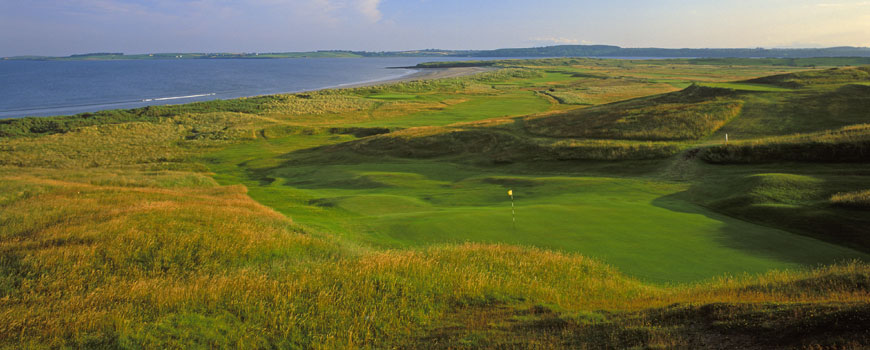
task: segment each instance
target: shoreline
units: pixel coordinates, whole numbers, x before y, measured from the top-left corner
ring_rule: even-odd
[[[500,69],[496,67],[462,67],[440,68],[402,68],[415,71],[400,76],[377,80],[349,83],[306,90],[292,91],[233,97],[227,98],[218,98],[202,100],[180,101],[176,103],[164,103],[152,105],[177,105],[218,100],[229,100],[264,96],[293,94],[333,89],[337,90],[358,88],[422,80],[429,80],[462,77]],[[107,110],[142,108],[146,106],[128,107],[121,107],[122,105],[146,101],[124,101],[115,103],[97,103],[90,106],[104,106],[109,108],[102,108],[91,113]],[[42,112],[28,115],[8,116],[0,115],[0,120],[15,119],[30,117],[39,117],[37,118],[78,115],[82,113],[62,114],[50,114]],[[79,106],[53,106],[37,109],[41,111],[60,110],[71,107],[85,107],[89,105]],[[112,105],[116,105],[121,108],[112,108]],[[165,99],[182,99],[180,98],[161,98]],[[17,111],[3,111],[7,113]]]

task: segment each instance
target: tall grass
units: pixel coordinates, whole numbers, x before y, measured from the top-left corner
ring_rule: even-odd
[[[526,118],[525,125],[528,130],[537,135],[553,137],[566,137],[662,141],[669,140],[688,140],[697,139],[710,134],[738,115],[742,107],[742,101],[717,97],[699,100],[695,96],[697,90],[714,89],[694,86],[680,92],[664,95],[656,99],[643,99],[571,111],[560,114]]]
[[[870,157],[870,124],[861,124],[824,132],[783,136],[757,139],[749,141],[734,142],[728,145],[723,145],[704,148],[700,154],[701,159],[711,163],[757,163],[783,161],[823,162],[866,162]]]
[[[768,84],[791,88],[800,88],[814,85],[831,84],[839,84],[857,82],[870,82],[870,66],[865,66],[861,67],[833,68],[826,70],[817,70],[769,76],[745,81],[751,83]]]
[[[280,215],[248,199],[242,187],[173,188],[96,185],[87,182],[52,180],[35,173],[4,176],[2,182],[37,189],[3,204],[0,214],[4,229],[1,246],[3,275],[0,302],[0,343],[5,346],[143,348],[227,347],[257,348],[270,347],[312,348],[395,347],[412,344],[442,318],[464,309],[505,305],[546,305],[569,314],[599,310],[643,310],[677,303],[862,301],[868,296],[865,284],[870,268],[856,263],[808,272],[772,273],[759,278],[734,278],[670,290],[641,284],[600,263],[581,256],[513,246],[472,244],[434,247],[420,250],[375,251],[305,232]],[[150,175],[129,173],[133,180],[148,184]]]
[[[415,102],[377,100],[372,94],[392,93],[473,94],[496,94],[495,82],[541,77],[539,70],[501,70],[470,78],[405,83],[389,86],[200,103],[42,119],[24,119],[0,122],[0,301],[0,348],[290,348],[313,349],[370,348],[507,348],[528,345],[542,348],[699,347],[721,339],[727,347],[758,343],[775,346],[860,348],[870,343],[867,306],[870,266],[854,261],[812,270],[772,272],[762,276],[733,276],[691,285],[660,286],[641,283],[602,263],[576,254],[497,244],[459,244],[400,250],[379,250],[298,225],[290,219],[250,199],[244,186],[219,186],[194,159],[231,144],[265,139],[272,153],[287,152],[286,146],[268,139],[290,135],[351,133],[370,137],[313,151],[318,157],[371,155],[409,157],[454,157],[459,160],[514,161],[569,159],[643,159],[671,156],[685,145],[675,142],[530,137],[510,117],[458,126],[416,128],[385,134],[387,128],[345,128],[329,116],[365,113],[375,105],[393,106],[397,111]],[[672,97],[666,112],[647,105],[607,122],[624,137],[680,139],[709,132],[738,107],[728,96],[701,96],[704,90]],[[621,70],[622,62],[579,59],[546,59],[530,63],[568,66],[586,64]],[[866,125],[827,135],[832,142],[863,140]],[[321,127],[293,125],[304,114],[317,117]],[[698,111],[718,113],[709,123],[693,124]],[[666,122],[646,120],[643,111],[673,116]],[[641,126],[659,130],[662,134],[641,134]],[[690,123],[690,133],[679,135],[681,123]],[[841,197],[864,199],[866,191]],[[799,136],[775,142],[805,142]]]
[[[858,191],[842,193],[837,193],[830,198],[831,203],[837,206],[866,209],[870,208],[870,190],[865,190],[861,191]]]
[[[120,124],[104,124],[77,128],[58,134],[52,134],[37,138],[12,138],[0,140],[0,165],[24,167],[96,167],[143,164],[173,163],[182,164],[191,155],[228,144],[258,137],[257,131],[269,123],[250,115],[231,113],[209,113],[164,118],[156,122],[132,122]]]
[[[409,158],[420,158],[469,156],[468,160],[478,161],[482,158],[496,163],[503,162],[561,160],[618,160],[666,158],[677,153],[684,147],[680,144],[669,142],[652,142],[617,140],[597,140],[532,138],[520,136],[512,132],[499,130],[500,126],[490,128],[432,127],[414,128],[331,146],[331,151],[349,150],[357,153],[369,155],[385,155]]]
[[[322,90],[322,91],[306,93],[282,95],[276,95],[268,102],[264,104],[264,112],[268,114],[299,115],[313,115],[334,114],[338,113],[365,110],[373,107],[376,103],[376,101],[344,93],[334,90]]]
[[[132,188],[53,180],[31,174],[4,178],[4,182],[40,187],[42,192],[5,204],[0,212],[4,224],[2,268],[4,272],[0,318],[0,342],[6,346],[143,348],[236,347],[247,348],[280,347],[301,348],[402,347],[415,342],[443,317],[467,308],[485,308],[500,305],[547,305],[563,313],[593,315],[600,310],[642,310],[679,303],[861,301],[868,295],[864,281],[870,273],[869,267],[856,263],[809,272],[772,273],[759,278],[728,278],[702,285],[669,290],[641,284],[604,265],[580,256],[512,246],[471,244],[402,251],[371,251],[307,233],[272,211],[252,202],[241,187],[185,188]],[[47,214],[38,217],[24,214],[33,210]],[[656,330],[647,324],[642,329]]]

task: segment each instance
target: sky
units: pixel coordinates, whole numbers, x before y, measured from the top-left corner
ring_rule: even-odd
[[[544,46],[562,44],[602,44],[626,47],[703,48],[870,46],[870,0],[743,0],[721,1],[652,0],[648,1],[596,0],[291,0],[0,0],[0,57],[23,55],[64,55],[95,52],[154,53],[159,52],[277,52],[327,50],[391,51],[434,48],[445,49],[485,49]]]

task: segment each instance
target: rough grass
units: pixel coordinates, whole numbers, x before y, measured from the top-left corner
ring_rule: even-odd
[[[870,106],[870,86],[848,84],[844,85],[826,86],[809,89],[802,89],[787,93],[775,93],[745,94],[742,114],[720,129],[716,134],[718,139],[725,139],[723,134],[728,133],[732,140],[739,139],[743,140],[786,135],[797,133],[808,133],[821,132],[869,122],[867,111]]]
[[[532,138],[520,136],[512,132],[487,128],[465,128],[453,127],[447,128],[425,127],[409,129],[333,146],[328,152],[339,152],[347,150],[366,155],[383,155],[408,158],[427,158],[451,156],[468,156],[467,160],[501,163],[520,161],[572,160],[621,160],[666,158],[679,152],[681,145],[667,142],[644,142],[624,141]]]
[[[740,113],[742,102],[725,96],[730,92],[705,87],[693,86],[681,91],[650,99],[642,99],[571,111],[560,114],[526,118],[525,123],[526,129],[533,134],[552,137],[564,137],[661,141],[668,140],[689,140],[698,139],[712,133]]]
[[[616,159],[667,157],[690,143],[529,136],[517,115],[563,109],[536,92],[606,90],[593,104],[685,87],[692,81],[726,82],[797,70],[785,67],[701,65],[694,61],[642,62],[582,59],[542,59],[523,64],[546,66],[497,71],[474,77],[312,93],[309,97],[282,95],[0,123],[0,348],[373,348],[769,348],[773,347],[858,349],[870,346],[867,302],[870,297],[870,267],[858,260],[809,269],[804,266],[865,254],[846,248],[732,218],[738,217],[866,250],[866,212],[832,205],[831,197],[866,190],[866,170],[858,163],[784,174],[780,165],[720,167],[692,162],[690,152],[674,160],[700,175],[685,184],[656,178],[663,161],[612,161]],[[729,118],[727,112],[701,124],[691,118],[692,112],[727,110],[751,93],[694,87],[681,92],[636,100],[661,120],[640,113],[612,130],[640,137],[694,138],[708,134]],[[813,85],[798,92],[760,91],[772,107],[784,96],[834,102],[822,118],[791,112],[806,129],[789,126],[795,132],[817,131],[862,122],[863,85],[814,89]],[[515,189],[521,222],[508,236],[507,188]],[[642,126],[658,130],[654,136],[637,134]],[[643,280],[701,282],[649,284]],[[781,129],[763,127],[764,132],[782,136]],[[693,202],[727,214],[728,218],[697,206]],[[775,142],[803,142],[800,135]],[[755,274],[773,267],[794,269]],[[691,113],[670,113],[684,105]],[[428,125],[388,134],[392,129]]]
[[[870,82],[870,67],[865,66],[863,67],[833,68],[826,70],[817,70],[769,76],[745,81],[749,83],[766,84],[780,86],[788,88],[801,88],[815,85],[848,83],[859,82]]]
[[[644,285],[606,266],[578,255],[500,245],[467,244],[414,250],[379,251],[344,245],[327,237],[307,234],[280,215],[248,199],[242,187],[173,188],[93,185],[86,182],[51,180],[37,174],[4,175],[4,182],[36,189],[4,204],[0,213],[4,216],[3,257],[2,302],[0,343],[10,347],[188,348],[193,347],[301,347],[305,348],[404,347],[437,335],[436,346],[452,337],[438,330],[452,314],[507,305],[516,310],[556,310],[557,325],[573,325],[592,338],[563,343],[566,333],[539,325],[535,316],[516,319],[529,327],[512,333],[524,342],[536,339],[551,347],[572,347],[573,342],[608,342],[606,334],[616,335],[635,328],[655,338],[618,336],[619,342],[679,342],[691,332],[647,325],[688,324],[672,314],[693,320],[697,307],[662,308],[675,303],[740,303],[732,307],[715,306],[724,325],[709,332],[764,336],[770,321],[745,324],[740,319],[755,319],[755,312],[787,329],[800,319],[803,324],[842,319],[852,320],[855,328],[839,329],[848,341],[859,342],[865,319],[848,319],[866,298],[870,267],[855,263],[812,271],[772,273],[762,277],[727,279],[671,290]],[[487,336],[467,345],[492,346],[512,338]],[[825,301],[831,305],[793,308],[792,303],[815,303]],[[40,211],[47,215],[20,220],[27,211]],[[782,304],[772,312],[758,306],[762,302]],[[147,184],[149,175],[129,175]],[[498,326],[499,316],[486,319]],[[797,311],[808,316],[792,318]]]
[[[571,105],[596,105],[620,101],[679,90],[672,84],[631,77],[616,77],[604,75],[597,75],[569,70],[565,70],[564,74],[569,74],[573,78],[580,78],[548,85],[547,89],[540,92],[552,97],[562,104]]]
[[[362,97],[339,92],[334,90],[322,90],[324,91],[296,94],[282,95],[278,95],[264,105],[265,114],[296,115],[318,115],[344,113],[349,112],[366,110],[373,107],[376,103],[376,101]]]
[[[818,162],[866,162],[870,157],[870,125],[862,124],[824,132],[808,134],[800,134],[743,141],[705,148],[700,155],[701,159],[713,163],[755,163],[785,161]]]
[[[791,91],[790,89],[774,86],[764,84],[752,83],[736,83],[730,82],[728,83],[703,83],[702,86],[730,89],[743,91],[764,92],[782,92]]]
[[[830,197],[830,200],[833,205],[851,208],[867,209],[870,208],[870,190],[866,190],[862,191],[858,191],[843,193],[838,193]]]
[[[118,124],[103,124],[72,129],[62,133],[46,135],[37,139],[27,137],[21,138],[0,139],[0,164],[22,167],[99,167],[125,165],[165,163],[184,163],[186,157],[203,150],[234,142],[255,139],[260,119],[249,115],[233,113],[215,113],[211,114],[185,115],[162,119],[155,122],[133,122]]]
[[[648,289],[600,264],[581,257],[513,247],[476,245],[434,248],[422,251],[371,251],[337,245],[328,238],[308,236],[282,216],[251,201],[240,187],[158,189],[105,186],[45,179],[33,175],[5,177],[3,181],[39,188],[39,192],[7,202],[3,207],[3,286],[0,341],[6,345],[29,343],[33,345],[150,348],[202,346],[263,347],[279,346],[327,348],[398,343],[406,340],[443,311],[458,305],[480,305],[541,297],[549,303],[598,306],[615,302],[607,295],[644,293]],[[38,217],[21,215],[33,211],[46,213]]]

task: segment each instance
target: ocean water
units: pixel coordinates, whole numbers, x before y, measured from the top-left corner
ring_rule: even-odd
[[[313,90],[366,82],[387,80],[415,73],[414,69],[392,69],[388,67],[405,67],[424,62],[466,60],[471,58],[430,58],[327,58],[305,59],[227,59],[171,60],[89,61],[0,61],[0,119],[33,116],[66,115],[110,109],[125,109],[154,105],[187,103],[191,102]]]

